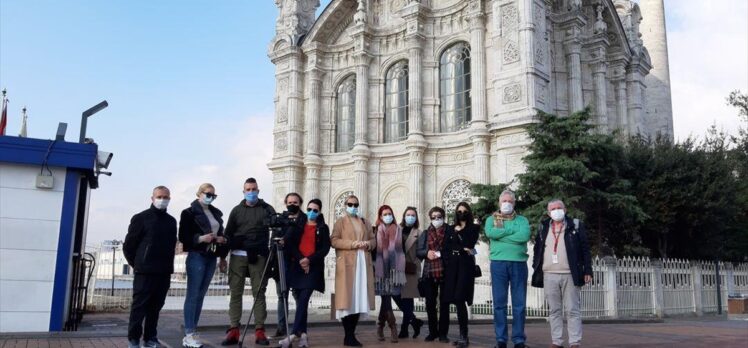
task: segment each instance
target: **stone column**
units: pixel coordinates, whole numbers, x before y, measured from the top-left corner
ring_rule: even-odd
[[[564,47],[566,56],[567,68],[567,84],[569,104],[569,113],[571,114],[580,111],[584,109],[581,78],[582,78],[581,67],[581,45],[578,38],[574,37],[564,42]]]
[[[288,107],[288,143],[289,155],[295,163],[288,168],[288,174],[289,192],[300,192],[302,188],[300,185],[301,181],[302,161],[303,121],[301,114],[301,109],[303,94],[303,90],[301,53],[298,48],[292,47],[293,52],[290,55],[289,62]]]
[[[423,116],[422,112],[423,94],[422,72],[423,61],[422,54],[423,40],[421,24],[423,20],[421,15],[422,5],[412,0],[403,10],[403,18],[407,21],[406,38],[408,46],[409,69],[408,73],[409,95],[409,105],[408,109],[409,119],[409,130],[406,145],[409,156],[408,166],[409,170],[409,192],[408,203],[416,208],[419,214],[423,214],[424,205],[423,178],[423,154],[428,145],[423,135]]]
[[[693,293],[695,313],[698,316],[703,316],[703,301],[702,296],[703,284],[701,266],[698,261],[690,261],[692,278],[693,289]]]
[[[617,303],[617,260],[613,257],[607,256],[602,259],[604,266],[604,270],[605,298],[606,296],[605,305],[606,315],[610,318],[618,318]]]
[[[662,280],[663,268],[663,262],[660,258],[655,260],[652,260],[651,264],[653,268],[652,278],[653,292],[653,301],[655,309],[655,315],[659,318],[664,318],[664,288]]]
[[[616,105],[617,109],[618,121],[616,127],[619,128],[623,136],[628,137],[630,133],[630,130],[628,124],[627,89],[626,82],[625,78],[621,78],[614,81],[616,93]]]
[[[304,196],[308,200],[315,198],[319,198],[319,175],[322,164],[319,147],[320,123],[321,85],[320,72],[315,66],[307,72],[308,77],[309,95],[308,113],[305,124],[306,136],[306,153],[304,159],[304,163],[306,170],[306,175]]]
[[[471,93],[471,105],[472,119],[470,133],[470,138],[473,143],[474,169],[473,179],[474,183],[485,184],[490,184],[490,160],[488,148],[490,133],[488,132],[486,91],[485,42],[485,14],[481,11],[477,11],[469,17],[470,29],[471,67],[471,76],[472,80]]]
[[[413,37],[410,41],[409,56],[408,85],[409,107],[408,105],[409,127],[409,135],[422,135],[422,88],[421,71],[422,62],[420,42],[419,38]]]
[[[593,75],[595,98],[595,109],[597,128],[598,133],[607,133],[608,129],[607,94],[607,82],[606,78],[607,74],[607,62],[601,61],[593,64]]]
[[[640,58],[636,57],[627,68],[627,84],[628,110],[627,114],[628,118],[628,123],[630,134],[637,134],[642,132],[645,125],[643,123],[643,102],[642,97],[644,85],[643,84],[644,77],[648,72],[648,68]]]
[[[651,128],[652,133],[661,132],[673,139],[673,122],[668,52],[664,0],[641,0],[639,4],[643,18],[640,28],[643,42],[649,53],[653,67],[650,74],[644,79],[647,87],[647,102],[646,109],[648,128]]]
[[[368,66],[370,58],[366,52],[360,52],[356,57],[356,109],[355,138],[354,147],[352,151],[352,156],[354,160],[354,194],[358,196],[360,205],[359,210],[365,217],[368,199],[368,161],[370,157],[370,152],[367,140],[368,118],[368,107],[369,71]]]

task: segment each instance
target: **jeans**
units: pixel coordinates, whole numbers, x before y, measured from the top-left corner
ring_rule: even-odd
[[[166,296],[170,287],[170,274],[144,274],[136,273],[134,277],[133,286],[133,294],[128,326],[128,340],[139,340],[142,333],[144,341],[149,341],[157,339],[157,328],[159,313],[164,304]]]
[[[314,290],[312,289],[299,289],[294,291],[294,297],[296,301],[296,309],[295,316],[291,333],[296,335],[298,337],[303,333],[307,333],[307,327],[308,307],[310,299]]]
[[[511,288],[512,308],[512,335],[511,339],[514,344],[523,343],[527,340],[524,330],[526,315],[526,301],[528,270],[526,262],[516,261],[492,261],[490,266],[492,285],[492,294],[494,306],[494,318],[495,334],[497,342],[507,343],[508,337],[507,312],[508,294],[508,288]]]
[[[184,328],[185,334],[195,333],[201,312],[205,295],[207,291],[216,268],[217,260],[216,256],[207,256],[197,252],[189,252],[186,261],[187,285],[186,295],[184,305]]]

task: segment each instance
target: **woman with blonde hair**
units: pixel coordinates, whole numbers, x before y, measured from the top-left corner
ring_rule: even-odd
[[[331,236],[331,243],[336,252],[335,291],[335,298],[336,318],[342,321],[345,333],[344,346],[363,346],[355,337],[355,330],[361,315],[367,316],[369,310],[374,310],[374,281],[370,251],[376,249],[376,241],[373,233],[359,213],[359,201],[356,196],[352,195],[346,199],[346,213],[335,222]]]
[[[189,206],[181,212],[178,234],[179,240],[183,246],[183,250],[188,253],[186,261],[187,286],[184,307],[184,325],[185,335],[182,346],[190,348],[198,348],[203,346],[196,332],[204,298],[214,274],[219,257],[220,259],[220,268],[223,273],[226,268],[226,256],[228,252],[227,241],[223,233],[224,229],[223,225],[222,212],[211,204],[217,197],[214,186],[208,182],[200,185],[196,193],[197,197]]]

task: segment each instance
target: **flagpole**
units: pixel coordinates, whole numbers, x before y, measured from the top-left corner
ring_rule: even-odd
[[[8,101],[6,97],[7,90],[3,88],[2,93],[2,108],[0,112],[1,113],[0,118],[0,136],[4,136],[5,135],[5,131],[7,124],[7,103]]]

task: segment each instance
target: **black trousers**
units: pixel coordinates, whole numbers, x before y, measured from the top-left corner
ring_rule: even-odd
[[[295,318],[293,323],[293,327],[291,333],[297,335],[295,336],[300,337],[302,333],[307,333],[308,309],[310,299],[313,293],[314,289],[294,289],[293,293],[296,303],[296,307]]]
[[[464,301],[459,301],[454,303],[456,307],[460,334],[463,338],[468,336],[468,322],[467,303]]]
[[[157,339],[157,328],[159,313],[164,304],[166,296],[170,286],[170,274],[140,274],[136,273],[134,277],[132,302],[128,328],[128,339],[133,340],[139,340],[142,334],[144,341]]]
[[[425,290],[426,308],[428,319],[429,335],[434,336],[445,337],[448,335],[449,325],[449,302],[444,300],[443,289],[445,284],[441,281],[437,281],[432,278],[425,278],[421,281],[424,281]],[[439,314],[437,318],[437,300],[438,298],[439,310]]]

